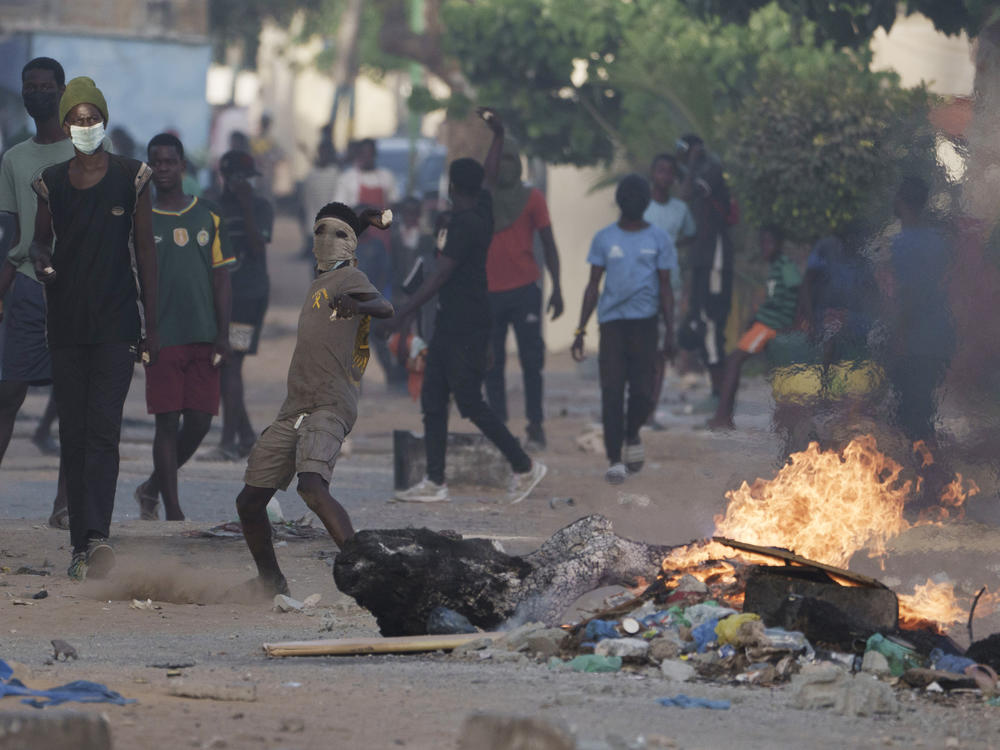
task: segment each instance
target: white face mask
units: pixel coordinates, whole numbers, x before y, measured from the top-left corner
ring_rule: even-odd
[[[314,224],[314,242],[313,251],[317,261],[317,267],[320,272],[325,272],[342,262],[356,262],[357,236],[353,228],[341,219],[330,217],[324,217]],[[322,227],[322,233],[317,232]]]
[[[87,127],[70,125],[70,138],[75,148],[82,153],[89,155],[94,153],[101,145],[105,137],[105,128],[104,123],[100,123]]]

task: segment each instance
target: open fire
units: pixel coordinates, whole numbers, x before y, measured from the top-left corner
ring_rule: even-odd
[[[905,520],[902,509],[914,490],[912,481],[901,479],[902,466],[878,450],[874,437],[864,436],[853,439],[842,452],[822,451],[816,443],[793,455],[773,480],[757,479],[725,494],[729,503],[724,513],[715,517],[715,536],[723,536],[756,545],[784,548],[816,561],[844,568],[855,553],[865,550],[870,557],[884,558],[889,540],[913,526],[962,517],[964,501],[978,492],[978,487],[958,474],[943,490],[939,504],[923,514],[916,525]],[[669,583],[687,572],[706,583],[721,584],[729,603],[740,604],[736,566],[728,562],[771,565],[781,564],[773,559],[735,550],[714,541],[679,547],[663,560],[663,572]],[[966,619],[968,608],[960,606],[952,584],[929,580],[910,595],[899,594],[900,626],[916,628],[931,623],[942,629]],[[925,444],[917,443],[913,449],[925,467],[933,464],[933,456]]]

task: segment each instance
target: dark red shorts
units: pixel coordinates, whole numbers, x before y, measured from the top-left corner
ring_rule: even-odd
[[[195,343],[161,348],[157,362],[145,369],[147,410],[151,415],[190,409],[214,415],[218,414],[220,398],[220,380],[219,369],[211,365],[213,343]]]

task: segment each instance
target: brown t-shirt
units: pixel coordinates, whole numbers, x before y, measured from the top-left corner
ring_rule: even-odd
[[[321,274],[312,284],[299,316],[296,347],[289,367],[286,399],[278,415],[281,419],[322,409],[331,411],[342,420],[349,431],[356,420],[360,381],[370,358],[369,340],[370,316],[359,316],[348,319],[330,320],[331,310],[329,304],[337,295],[373,293],[377,292],[364,273],[356,268],[349,266]]]

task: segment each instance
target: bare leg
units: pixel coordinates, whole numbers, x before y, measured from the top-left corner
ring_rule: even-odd
[[[178,457],[177,453],[178,433],[181,413],[177,411],[156,414],[156,428],[153,447],[154,474],[163,497],[166,520],[184,520],[184,516],[180,508],[177,487]]]
[[[34,434],[34,441],[39,442],[48,439],[51,435],[51,429],[54,422],[57,417],[57,413],[54,396],[50,393],[45,411]]]
[[[184,410],[179,430],[176,437],[176,461],[178,470],[187,463],[197,450],[210,428],[212,415],[207,413],[193,410]],[[141,487],[141,493],[155,498],[159,496],[162,490],[156,467],[148,479]]]
[[[724,375],[721,385],[719,404],[715,416],[707,423],[710,428],[733,428],[733,414],[742,365],[753,355],[738,349],[727,357]]]
[[[723,360],[720,364],[708,366],[712,392],[713,395],[721,395],[724,385],[725,375],[727,367],[727,360]]]
[[[272,541],[272,530],[267,515],[266,506],[277,490],[270,488],[262,488],[245,485],[236,501],[237,508],[246,542],[258,569],[259,583],[268,589],[270,593],[286,593],[288,589],[286,581],[279,568]]]
[[[0,382],[0,462],[1,464],[12,435],[16,416],[27,394],[28,384],[21,382]]]
[[[306,472],[300,474],[297,490],[307,505],[321,520],[338,547],[343,548],[345,542],[349,541],[354,535],[354,530],[349,517],[344,507],[331,496],[327,482],[318,473]]]

